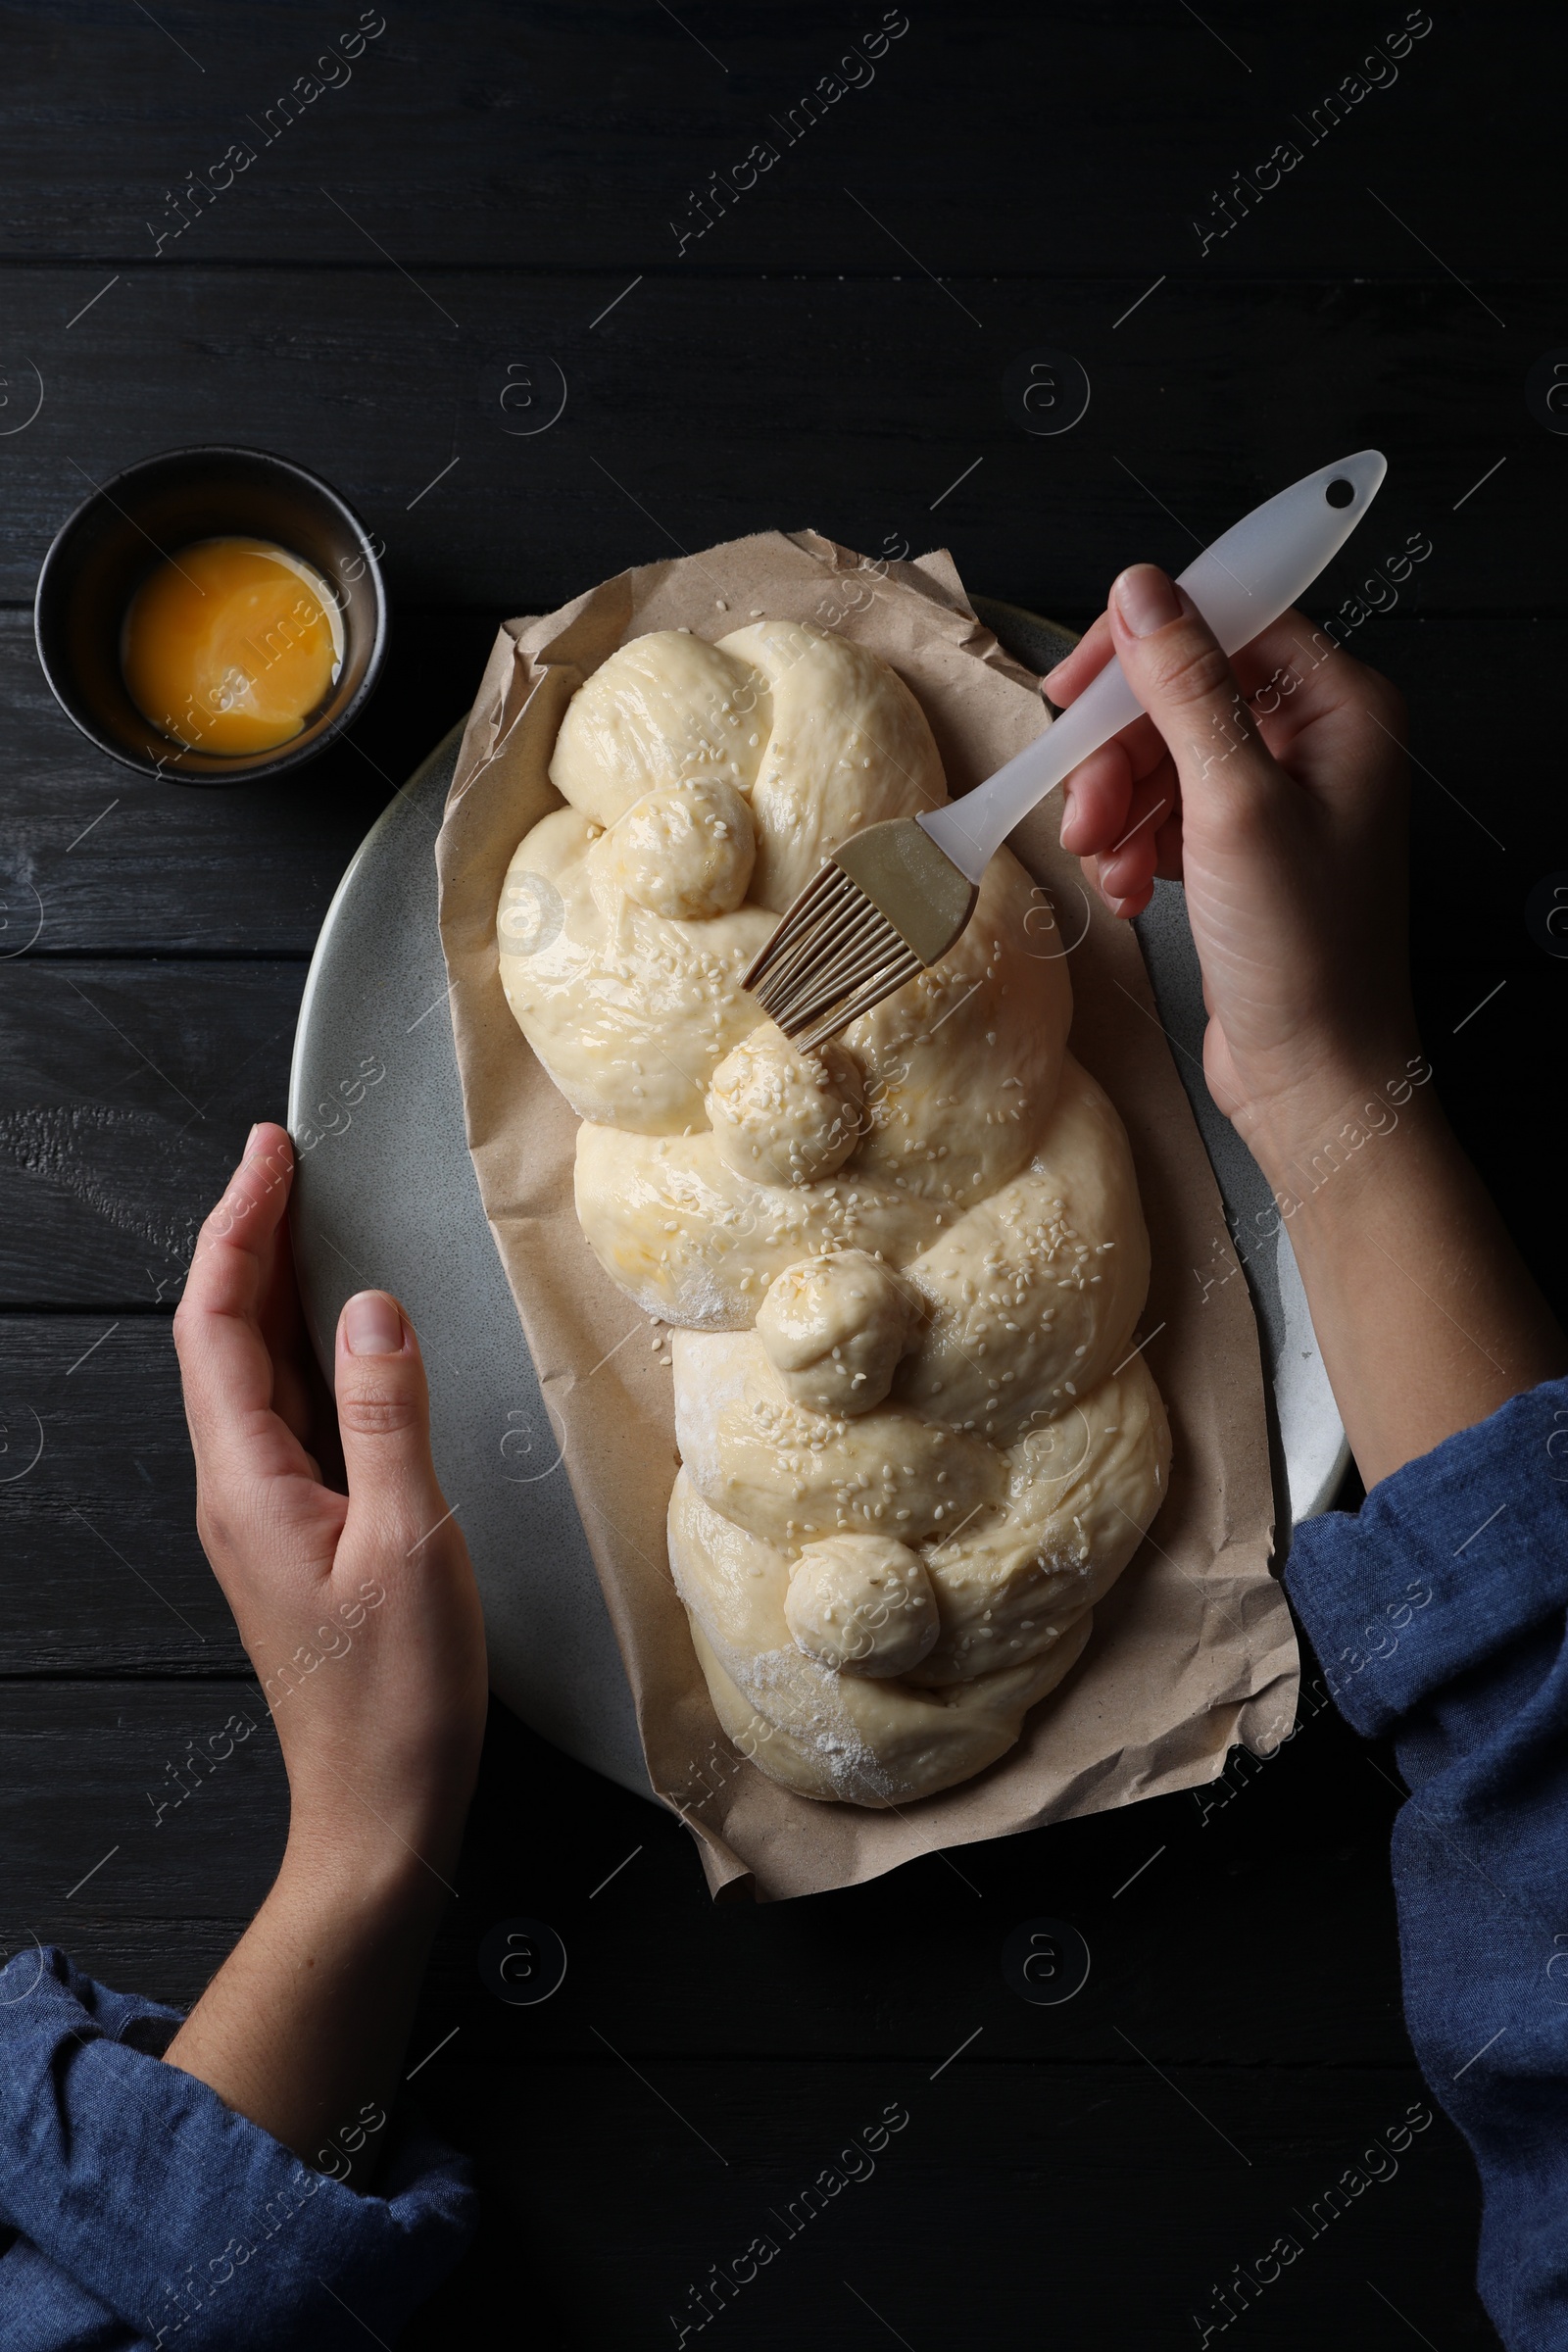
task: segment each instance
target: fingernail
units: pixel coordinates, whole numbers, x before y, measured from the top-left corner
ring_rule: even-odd
[[[1181,608],[1174,585],[1158,567],[1144,563],[1125,569],[1112,584],[1111,600],[1125,627],[1134,637],[1144,638],[1180,617]]]
[[[343,1311],[344,1339],[349,1352],[357,1356],[384,1355],[401,1351],[404,1344],[404,1326],[399,1308],[384,1293],[368,1291],[351,1297]]]
[[[242,1153],[242,1158],[248,1157],[261,1130],[263,1122],[256,1122],[249,1131]]]
[[[1066,665],[1064,661],[1043,676],[1040,681],[1041,690],[1045,697],[1054,703],[1056,699],[1054,689],[1060,672]]]

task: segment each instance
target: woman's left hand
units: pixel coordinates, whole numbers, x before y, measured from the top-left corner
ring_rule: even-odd
[[[427,1391],[417,1342],[396,1299],[375,1290],[351,1298],[338,1320],[334,1369],[336,1423],[304,1332],[285,1213],[294,1171],[293,1146],[281,1126],[256,1126],[239,1169],[202,1229],[174,1327],[198,1477],[197,1529],[271,1708],[291,1784],[291,1846],[332,1851],[396,1840],[448,1872],[473,1785],[485,1716],[487,1680],[481,1612],[465,1541],[436,1479],[429,1446]],[[345,1493],[322,1473],[344,1472]]]

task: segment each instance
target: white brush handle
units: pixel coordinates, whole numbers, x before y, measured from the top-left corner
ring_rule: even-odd
[[[1179,580],[1228,656],[1252,641],[1301,596],[1360,521],[1385,477],[1388,463],[1381,453],[1369,449],[1320,469],[1265,502],[1225,533],[1181,575]],[[978,884],[992,857],[1014,826],[1078,764],[1133,719],[1142,709],[1115,658],[1037,740],[970,794],[916,820],[972,883]]]

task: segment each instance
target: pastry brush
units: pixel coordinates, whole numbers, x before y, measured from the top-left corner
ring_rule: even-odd
[[[1021,753],[960,800],[920,815],[877,822],[847,839],[793,903],[743,980],[784,1033],[808,1050],[832,1037],[955,947],[974,911],[981,876],[1006,835],[1075,767],[1137,715],[1142,708],[1114,658],[1068,709]],[[1387,473],[1385,457],[1370,449],[1319,469],[1259,506],[1203,552],[1178,579],[1228,656],[1253,640],[1305,591],[1361,519]]]

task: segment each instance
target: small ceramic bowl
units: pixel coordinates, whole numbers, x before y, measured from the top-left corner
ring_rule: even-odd
[[[387,597],[370,535],[347,503],[323,481],[290,462],[263,451],[204,445],[150,458],[118,473],[94,490],[59,530],[42,564],[35,598],[35,638],[43,671],[63,710],[97,747],[144,774],[190,786],[227,786],[274,778],[316,758],[364,707],[381,672],[388,633]],[[121,670],[121,632],[135,591],[164,559],[196,541],[229,534],[273,541],[308,563],[336,593],[344,630],[343,665],[329,699],[299,735],[270,750],[227,756],[178,746],[150,724],[129,698]]]

